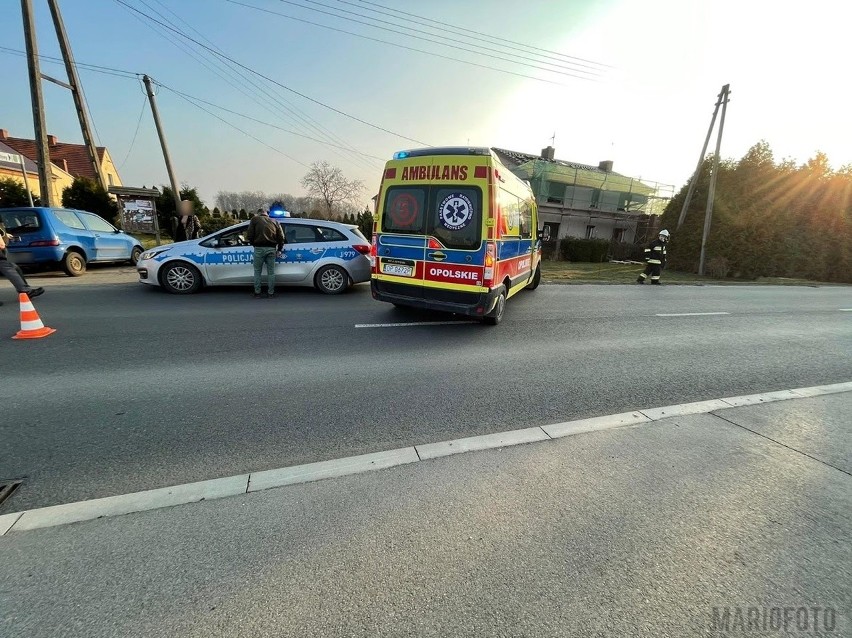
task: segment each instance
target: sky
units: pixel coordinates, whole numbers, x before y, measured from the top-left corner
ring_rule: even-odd
[[[169,183],[154,126],[139,79],[130,74],[146,73],[160,83],[157,99],[178,180],[196,187],[212,208],[217,191],[257,190],[305,194],[299,182],[313,161],[328,161],[365,184],[363,204],[377,191],[383,164],[395,151],[427,145],[494,146],[536,154],[553,142],[557,158],[590,164],[613,159],[616,172],[679,188],[694,170],[721,85],[732,85],[721,150],[724,157],[740,157],[755,142],[765,138],[779,158],[803,162],[821,149],[835,168],[852,162],[852,129],[847,111],[852,93],[845,71],[848,64],[847,33],[852,7],[839,0],[560,0],[235,0],[120,0],[184,33],[169,31],[114,0],[59,0],[76,62],[107,67],[122,74],[79,71],[100,144],[108,147],[125,185],[146,186]],[[33,127],[25,58],[8,50],[24,51],[20,1],[0,0],[0,24],[6,26],[0,47],[0,126],[16,137],[32,137]],[[62,141],[83,141],[69,91],[44,82],[47,128]],[[40,53],[44,56],[60,55],[46,0],[34,0]],[[65,79],[63,66],[45,60],[42,73]],[[234,68],[190,37],[243,65]],[[193,104],[173,90],[216,105]]]

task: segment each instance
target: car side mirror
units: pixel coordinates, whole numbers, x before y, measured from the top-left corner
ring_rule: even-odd
[[[115,232],[117,234],[123,234],[124,232],[124,231],[120,229],[116,229]]]

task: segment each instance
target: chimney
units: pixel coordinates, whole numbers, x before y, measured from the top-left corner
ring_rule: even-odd
[[[8,139],[8,131],[5,129],[0,129],[0,140],[4,140]]]
[[[68,166],[67,159],[64,159],[63,157],[62,162],[63,165],[63,169],[67,174],[68,170]]]
[[[541,158],[548,161],[554,161],[555,155],[555,150],[553,146],[549,146],[541,150]]]
[[[47,138],[49,147],[50,146],[56,146],[57,142],[57,137],[54,135],[48,135]]]
[[[607,160],[599,162],[599,169],[605,172],[612,172],[613,168],[613,160]]]

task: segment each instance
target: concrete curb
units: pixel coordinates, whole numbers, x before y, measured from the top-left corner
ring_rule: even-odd
[[[0,515],[0,535],[42,528],[214,499],[279,487],[350,475],[408,464],[460,453],[499,448],[554,439],[579,434],[640,425],[678,416],[704,413],[793,399],[811,398],[835,393],[852,392],[852,382],[841,383],[702,401],[635,411],[511,431],[427,444],[374,453],[209,480],[84,501],[75,502]]]

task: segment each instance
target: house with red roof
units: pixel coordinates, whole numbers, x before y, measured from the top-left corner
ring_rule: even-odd
[[[51,165],[50,169],[52,194],[57,203],[61,202],[63,189],[71,185],[75,177],[84,177],[96,180],[97,176],[90,162],[85,145],[61,142],[53,135],[48,135],[48,143]],[[42,187],[39,181],[37,165],[37,145],[35,140],[10,136],[7,130],[0,128],[0,153],[23,155],[30,188],[33,193],[40,196]],[[108,186],[123,186],[121,178],[106,147],[97,147],[101,168]],[[0,177],[9,177],[24,182],[20,164],[0,161]]]

